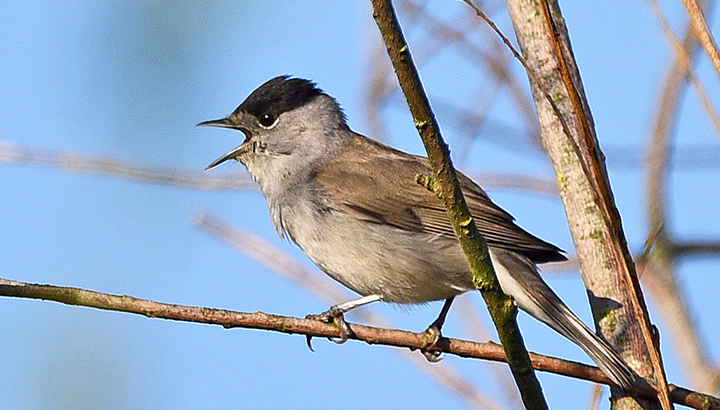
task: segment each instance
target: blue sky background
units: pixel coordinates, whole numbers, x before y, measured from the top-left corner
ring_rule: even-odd
[[[379,46],[369,2],[304,2],[6,2],[0,15],[0,140],[26,146],[105,156],[133,163],[198,171],[243,140],[242,134],[214,129],[195,129],[195,123],[229,114],[258,84],[283,73],[312,79],[342,103],[354,131],[369,133],[365,101],[371,52]],[[0,401],[6,409],[215,408],[466,408],[466,403],[408,364],[394,349],[349,342],[341,347],[317,338],[313,354],[301,336],[173,322],[34,300],[0,298]],[[264,200],[257,191],[209,192],[66,171],[57,168],[0,163],[0,277],[29,282],[71,286],[165,302],[298,316],[325,311],[327,304],[193,226],[196,216],[204,211],[265,238],[312,269],[316,269],[291,243],[281,241],[271,227]],[[646,233],[643,172],[621,165],[626,158],[642,159],[661,79],[673,56],[646,2],[587,2],[563,2],[563,9],[602,146],[607,150],[612,183],[631,248],[640,252]],[[700,148],[716,167],[677,161],[670,182],[672,231],[681,239],[717,239],[720,225],[720,177],[717,167],[718,139],[691,89],[684,98],[677,136],[679,157],[685,148]],[[548,196],[488,187],[495,201],[515,215],[521,226],[571,252],[572,246],[560,200]],[[696,318],[716,362],[720,351],[713,335],[720,334],[717,300],[717,260],[687,258],[678,267]],[[540,155],[509,149],[499,134],[473,144],[459,167],[483,173],[516,173],[553,179],[550,163]],[[420,71],[429,94],[444,101],[482,99],[467,90],[472,67],[448,51],[424,64]],[[529,349],[589,363],[583,352],[523,314],[519,321]],[[552,408],[586,407],[593,385],[543,373],[540,377]],[[406,109],[399,105],[383,113],[391,145],[416,153],[423,151]],[[585,292],[578,275],[545,275],[549,283],[584,321],[591,323]],[[422,331],[435,317],[441,305],[437,303],[412,309],[372,306],[404,329]],[[483,362],[448,357],[444,361],[490,392],[498,402],[505,400]],[[519,134],[528,132],[502,98],[488,116]],[[718,78],[704,56],[696,68],[717,107]],[[670,382],[685,385],[669,340],[662,341]],[[685,19],[680,2],[662,2],[677,33],[684,31]],[[433,5],[440,16],[454,16],[467,6],[446,0]],[[453,316],[444,333],[449,336],[469,337]],[[230,163],[210,172],[245,174],[240,164]],[[492,15],[509,37],[513,34],[503,11]],[[445,126],[445,136],[453,148],[464,136]],[[411,47],[421,48],[417,31],[410,30]],[[478,294],[467,297],[484,311]],[[666,325],[652,314],[662,333]]]

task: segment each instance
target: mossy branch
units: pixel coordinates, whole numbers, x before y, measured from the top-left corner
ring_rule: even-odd
[[[451,161],[448,147],[441,137],[438,126],[421,83],[408,46],[403,35],[390,0],[373,0],[374,17],[383,38],[400,85],[405,95],[417,129],[425,146],[434,173],[432,177],[424,177],[422,182],[433,191],[443,203],[453,225],[455,233],[470,264],[473,276],[473,281],[481,292],[487,305],[508,359],[509,364],[526,409],[546,409],[547,405],[540,385],[535,375],[526,349],[515,319],[517,310],[509,298],[502,291],[494,273],[485,241],[479,232],[464,200],[457,176]]]

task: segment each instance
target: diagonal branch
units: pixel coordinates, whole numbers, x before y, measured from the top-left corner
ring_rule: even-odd
[[[440,135],[439,128],[422,86],[408,47],[401,30],[390,0],[373,0],[374,17],[381,33],[400,85],[405,95],[416,126],[424,143],[434,174],[432,178],[418,179],[441,199],[445,207],[461,246],[469,262],[476,287],[480,290],[489,310],[508,358],[508,362],[521,394],[525,407],[529,409],[548,409],[539,383],[534,373],[523,341],[516,322],[517,309],[506,295],[501,290],[491,264],[485,240],[479,232],[464,200],[456,174],[450,159],[449,150]]]
[[[608,179],[603,155],[600,151],[589,108],[584,96],[581,81],[572,55],[568,36],[564,26],[556,24],[555,15],[559,15],[559,5],[553,1],[554,14],[550,10],[549,0],[544,0],[540,2],[549,35],[559,66],[561,77],[579,127],[579,134],[576,138],[579,150],[577,154],[592,188],[596,203],[601,213],[609,241],[609,256],[617,268],[619,279],[624,281],[629,300],[646,346],[643,350],[649,353],[658,390],[658,397],[663,408],[667,410],[671,408],[666,377],[658,344],[653,333],[653,329],[632,258],[629,251]],[[572,139],[572,135],[568,134],[567,138]]]
[[[581,272],[589,292],[596,324],[602,335],[621,350],[632,353],[623,355],[642,375],[655,377],[660,389],[659,397],[665,409],[670,407],[661,359],[653,338],[646,308],[609,183],[603,155],[599,147],[593,123],[560,9],[556,1],[541,1],[537,3],[509,0],[507,4],[519,43],[523,51],[540,119],[543,143],[552,159],[576,249],[581,263]],[[633,406],[631,397],[620,391],[615,391],[617,408]],[[554,103],[547,102],[546,95],[552,95]],[[653,368],[644,364],[651,363]]]
[[[720,53],[706,22],[701,9],[696,0],[683,0],[691,20],[693,32],[698,40],[705,50],[720,79]]]

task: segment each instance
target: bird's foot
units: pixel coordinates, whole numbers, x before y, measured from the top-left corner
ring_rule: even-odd
[[[446,299],[440,313],[437,318],[422,335],[423,341],[423,347],[420,349],[422,353],[429,362],[438,362],[444,358],[442,348],[438,344],[442,338],[441,330],[444,324],[449,309],[455,297],[451,297]]]
[[[334,323],[340,330],[340,337],[329,337],[328,339],[338,344],[344,343],[349,339],[352,334],[352,330],[346,321],[345,322],[343,311],[335,306],[320,314],[307,315],[305,319],[316,320],[329,324]],[[307,335],[307,342],[308,348],[312,351],[314,351],[311,342],[312,336]]]
[[[438,342],[442,339],[441,327],[440,327],[433,323],[421,334],[423,339],[423,347],[421,347],[420,351],[427,360],[433,363],[441,361],[444,357],[442,350],[439,350]]]

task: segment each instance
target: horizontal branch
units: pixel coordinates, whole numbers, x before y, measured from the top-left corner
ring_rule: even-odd
[[[184,170],[168,167],[155,167],[135,164],[108,157],[87,155],[61,150],[28,147],[10,142],[0,140],[0,162],[56,167],[65,171],[104,175],[133,181],[160,184],[172,185],[201,190],[228,190],[255,189],[256,185],[247,175],[239,174],[232,174],[224,176],[211,176],[200,170]]]
[[[340,331],[336,326],[318,321],[270,314],[260,312],[248,313],[219,309],[162,303],[123,295],[115,295],[91,291],[78,288],[24,283],[0,278],[0,296],[49,300],[66,304],[137,314],[149,317],[191,322],[221,325],[226,328],[236,327],[268,330],[291,334],[300,334],[310,337],[340,337]],[[350,338],[372,344],[376,344],[406,348],[413,350],[424,348],[427,342],[423,334],[405,331],[350,324],[353,334]],[[532,364],[535,369],[604,384],[613,384],[598,368],[579,363],[541,355],[530,353]],[[442,338],[437,347],[445,353],[463,357],[505,362],[503,347],[492,342],[480,343],[456,339]],[[676,403],[698,409],[720,409],[720,401],[716,398],[673,386],[670,397]],[[649,397],[654,397],[654,392],[641,392]]]
[[[679,256],[686,257],[706,256],[713,257],[717,257],[720,253],[720,241],[713,239],[708,240],[696,240],[676,241],[671,243],[671,250]]]
[[[100,156],[85,154],[64,150],[31,147],[0,139],[0,163],[53,167],[67,172],[93,174],[138,182],[168,185],[207,191],[257,190],[257,186],[245,172],[232,172],[223,174],[207,173],[199,169],[185,169],[162,166],[154,166],[132,163],[108,156]],[[521,174],[489,173],[465,170],[474,180],[480,182],[482,186],[523,190],[548,195],[557,195],[557,185],[554,180]],[[714,156],[710,146],[696,149],[710,159],[720,155]],[[720,165],[720,163],[709,162],[708,167]],[[687,155],[697,162],[698,155]],[[628,151],[624,148],[619,151]]]

